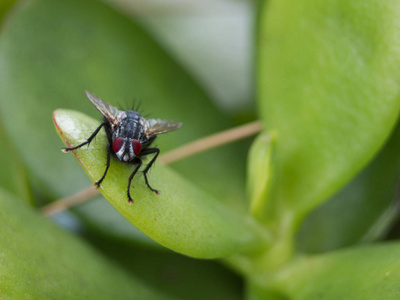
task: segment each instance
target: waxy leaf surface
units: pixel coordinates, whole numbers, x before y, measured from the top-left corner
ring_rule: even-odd
[[[292,231],[298,227],[305,214],[328,198],[348,181],[374,156],[389,135],[397,119],[400,105],[399,89],[400,67],[400,18],[400,7],[398,1],[359,0],[350,2],[342,0],[322,1],[309,0],[291,1],[268,1],[262,8],[259,35],[259,64],[258,77],[259,102],[262,117],[268,129],[276,130],[277,135],[274,180],[271,192],[272,202],[267,219],[271,226],[284,219],[292,219]]]
[[[149,174],[149,180],[152,186],[162,192],[158,195],[148,189],[141,173],[137,174],[132,182],[131,194],[134,201],[133,205],[127,205],[127,191],[128,179],[135,166],[123,164],[116,159],[112,159],[109,171],[101,186],[100,190],[108,201],[127,219],[144,233],[161,244],[175,251],[196,257],[209,258],[223,257],[237,252],[261,250],[268,238],[263,232],[255,221],[248,216],[238,214],[220,203],[212,197],[168,168],[157,164],[152,168]],[[53,115],[56,128],[68,147],[80,144],[99,126],[99,122],[81,113],[68,110],[56,110]],[[104,131],[100,131],[96,137],[96,141],[91,143],[89,148],[83,147],[75,152],[76,157],[92,181],[97,181],[104,173],[106,161],[106,146],[108,142]]]
[[[317,252],[328,251],[359,243],[367,243],[384,237],[399,214],[398,205],[398,186],[400,171],[400,122],[396,127],[386,144],[366,168],[360,173],[346,186],[308,216],[298,232],[297,241],[298,250],[304,252]]]
[[[319,255],[302,258],[277,273],[270,282],[269,289],[284,294],[289,299],[305,299],[309,300],[318,299],[363,299],[367,300],[386,299],[398,299],[399,295],[400,267],[398,256],[400,249],[400,243],[389,243],[380,245],[362,247],[337,251],[329,254]]]

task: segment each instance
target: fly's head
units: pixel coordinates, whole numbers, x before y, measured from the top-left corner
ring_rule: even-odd
[[[123,163],[128,163],[134,160],[135,157],[141,152],[142,146],[141,142],[135,139],[120,136],[115,138],[112,143],[112,148],[118,159]]]
[[[122,119],[112,131],[111,137],[112,148],[115,154],[119,160],[123,163],[128,163],[133,161],[135,157],[139,155],[142,149],[143,143],[141,138],[143,134],[143,129],[137,117],[135,117],[139,115],[135,112],[127,111],[127,117]]]

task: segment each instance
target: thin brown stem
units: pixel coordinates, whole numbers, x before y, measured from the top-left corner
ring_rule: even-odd
[[[236,141],[255,134],[261,131],[262,125],[260,121],[256,121],[240,126],[205,137],[177,148],[173,150],[168,152],[160,157],[160,161],[165,164],[169,164],[174,162],[207,150]]]
[[[262,123],[259,121],[255,121],[244,125],[202,138],[177,148],[160,156],[159,161],[166,165],[207,150],[223,145],[254,135],[262,130]],[[95,189],[95,187],[91,186],[80,191],[74,194],[58,200],[41,208],[41,210],[44,215],[49,217],[65,210],[83,203],[91,199],[99,194],[99,191]]]
[[[91,199],[95,196],[99,194],[99,191],[93,186],[84,189],[76,193],[66,197],[57,200],[41,208],[42,213],[46,216],[51,216],[63,211],[71,207],[73,207],[83,203]]]

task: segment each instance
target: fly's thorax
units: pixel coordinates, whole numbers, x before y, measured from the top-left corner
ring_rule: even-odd
[[[118,125],[118,126],[114,131],[114,136],[115,138],[120,137],[133,138],[131,139],[141,140],[144,135],[145,131],[145,129],[143,125],[143,117],[141,117],[141,115],[136,112],[132,111],[127,111],[126,113],[127,117],[121,120],[121,121]]]

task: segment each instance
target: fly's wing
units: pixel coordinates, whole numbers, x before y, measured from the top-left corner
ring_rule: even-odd
[[[123,119],[126,117],[126,113],[123,111],[118,110],[118,109],[107,102],[100,99],[87,91],[86,90],[86,94],[88,98],[91,102],[103,115],[111,124],[117,126],[121,121]]]
[[[149,138],[156,135],[176,130],[180,128],[182,124],[182,123],[178,122],[156,119],[147,119],[149,120],[145,120],[145,135]]]

